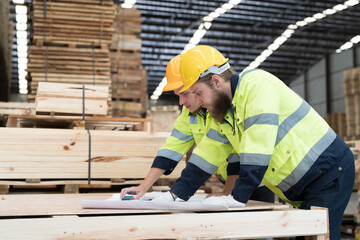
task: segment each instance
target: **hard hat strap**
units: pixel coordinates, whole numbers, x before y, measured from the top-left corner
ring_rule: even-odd
[[[227,61],[226,63],[220,66],[214,65],[209,68],[202,73],[199,78],[202,78],[211,73],[215,74],[219,74],[218,75],[224,72],[230,68],[230,65]]]

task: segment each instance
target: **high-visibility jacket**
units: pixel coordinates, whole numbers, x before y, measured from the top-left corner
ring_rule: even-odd
[[[211,121],[211,117],[207,111],[201,110],[195,114],[190,113],[187,108],[183,107],[182,112],[173,127],[171,135],[167,139],[164,145],[160,148],[156,157],[154,160],[152,167],[156,167],[165,170],[165,176],[171,173],[181,159],[189,150],[194,144],[198,145],[201,141],[207,131],[207,121]],[[229,171],[229,175],[236,175],[238,174],[231,165],[239,164],[239,159],[238,154],[233,154],[230,159],[230,165],[228,169],[227,155],[223,157],[223,159],[219,160],[214,173],[220,181],[225,182]],[[196,164],[204,169],[204,171],[208,171],[206,164],[202,162],[195,161]]]
[[[281,198],[295,206],[300,206],[302,199],[302,193],[307,186],[318,184],[326,184],[334,179],[350,166],[349,160],[352,153],[345,143],[335,134],[322,117],[317,114],[313,108],[275,76],[265,71],[255,69],[243,71],[240,76],[234,75],[231,82],[237,82],[232,102],[233,106],[228,112],[223,123],[219,124],[212,120],[209,131],[222,134],[240,155],[240,166],[239,177],[233,191],[234,198],[241,202],[246,203],[255,189],[261,182]],[[210,163],[218,161],[222,154],[226,155],[230,150],[224,147],[211,136],[217,134],[208,134],[193,151],[193,155]],[[178,179],[170,190],[182,198],[192,194],[192,190],[183,190],[197,179]]]

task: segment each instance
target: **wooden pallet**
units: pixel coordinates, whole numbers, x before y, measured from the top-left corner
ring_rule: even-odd
[[[360,138],[360,67],[344,71],[344,82],[343,80],[344,88],[344,92],[346,112],[347,124],[347,139],[355,139],[359,140]]]
[[[331,113],[326,115],[326,120],[327,122],[330,126],[342,139],[346,136],[347,132],[346,115],[345,113]]]
[[[146,116],[146,105],[139,102],[131,101],[127,101],[115,100],[110,103],[110,110],[109,115],[116,117],[125,117],[142,118]]]
[[[59,195],[55,194],[39,195],[6,195],[0,202],[0,227],[3,238],[8,239],[23,237],[34,239],[57,239],[61,238],[82,239],[188,239],[213,239],[222,238],[247,239],[273,237],[314,236],[310,239],[329,239],[328,228],[328,218],[327,209],[319,208],[313,208],[309,210],[291,209],[286,205],[249,201],[245,208],[230,209],[226,211],[204,212],[173,212],[166,210],[133,210],[111,209],[80,209],[80,199],[101,200],[109,198],[111,194],[77,194]]]
[[[120,51],[110,51],[111,73],[117,73],[120,71],[118,70],[127,69],[140,69],[142,65],[142,60],[141,56],[137,54]]]
[[[0,180],[0,194],[8,194],[14,192],[14,191],[19,192],[19,191],[28,193],[32,191],[47,191],[51,190],[57,192],[61,192],[66,194],[73,193],[78,193],[91,190],[95,191],[100,189],[105,190],[111,191],[113,187],[131,185],[139,185],[142,181],[142,179],[132,180],[134,179],[120,179],[98,180],[91,180],[89,185],[88,180],[54,180],[28,179],[23,180]]]
[[[102,117],[99,116],[93,117],[86,116],[84,121],[80,116],[54,116],[36,115],[32,116],[16,115],[9,115],[7,122],[7,127],[14,127],[37,128],[59,128],[74,129],[105,130],[117,131],[122,130],[126,130],[143,131],[148,133],[153,132],[153,120],[144,118],[124,118]]]

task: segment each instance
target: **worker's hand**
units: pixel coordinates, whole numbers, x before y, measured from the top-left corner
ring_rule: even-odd
[[[237,201],[230,195],[226,195],[228,196],[212,196],[203,200],[202,199],[202,203],[211,204],[221,204],[231,208],[236,208],[245,207],[245,204]]]
[[[215,196],[221,197],[219,196],[226,196],[230,194],[231,194],[231,193],[223,191],[223,192],[216,193],[212,194],[207,194],[206,197],[207,198]]]
[[[155,202],[171,202],[175,201],[174,197],[173,196],[170,192],[171,191],[166,191],[168,192],[150,192],[145,194],[140,200],[145,200],[150,201],[148,200]]]
[[[122,189],[120,195],[120,199],[123,199],[126,195],[127,194],[133,195],[134,200],[140,199],[146,192],[146,190],[140,186],[136,186],[138,187],[134,187],[124,188]]]

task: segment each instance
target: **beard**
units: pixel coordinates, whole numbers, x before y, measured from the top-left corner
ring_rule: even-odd
[[[224,92],[216,90],[214,90],[214,98],[211,105],[211,109],[209,109],[209,111],[213,119],[220,123],[223,121],[226,114],[229,109],[232,105],[231,100]]]

